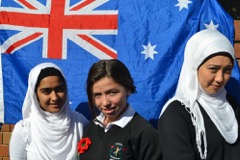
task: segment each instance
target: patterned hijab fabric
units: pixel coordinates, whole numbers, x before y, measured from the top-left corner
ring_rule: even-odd
[[[219,31],[215,30],[206,29],[199,32],[192,36],[187,43],[185,49],[184,57],[184,61],[182,66],[175,96],[166,103],[163,108],[160,116],[162,115],[167,107],[172,101],[177,100],[181,101],[190,112],[191,117],[196,133],[196,141],[199,152],[202,159],[205,159],[207,156],[207,146],[206,135],[203,117],[197,102],[202,106],[226,141],[231,144],[237,140],[238,134],[238,126],[233,109],[228,102],[226,98],[226,91],[223,87],[218,93],[214,94],[208,94],[204,92],[200,85],[198,81],[197,72],[199,67],[207,57],[220,52],[224,52],[228,53],[234,60],[235,58],[234,50],[229,40],[222,34]],[[204,150],[201,149],[201,146],[204,146]]]
[[[42,63],[33,68],[30,72],[28,82],[28,87],[22,110],[23,119],[30,119],[30,123],[29,130],[31,138],[31,147],[32,151],[36,158],[40,160],[45,159],[71,160],[75,158],[77,153],[76,152],[77,141],[79,140],[79,133],[78,126],[76,122],[78,118],[76,116],[70,109],[69,104],[68,96],[65,104],[60,112],[56,113],[51,113],[43,111],[40,107],[35,92],[35,88],[37,81],[39,75],[42,69],[49,67],[53,67],[60,71],[64,78],[64,76],[60,68],[54,64],[50,63]]]

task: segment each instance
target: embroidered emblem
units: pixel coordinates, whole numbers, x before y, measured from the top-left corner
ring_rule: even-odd
[[[112,144],[111,147],[109,151],[110,160],[120,160],[123,158],[122,155],[123,157],[125,150],[126,152],[126,148],[124,148],[122,143],[120,143],[116,142],[113,146]]]

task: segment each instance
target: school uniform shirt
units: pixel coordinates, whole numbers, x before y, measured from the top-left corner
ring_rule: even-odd
[[[83,160],[160,160],[161,155],[159,143],[159,136],[156,129],[148,122],[137,113],[129,106],[125,112],[120,118],[120,119],[110,124],[104,128],[101,123],[104,119],[104,117],[101,113],[96,119],[98,120],[91,121],[84,133],[83,137],[89,137],[92,143],[86,151],[82,154],[80,154],[80,159]]]
[[[158,126],[158,130],[160,134],[160,145],[164,147],[162,147],[163,156],[163,160],[201,160],[199,152],[197,148],[195,127],[193,125],[189,111],[185,107],[180,101],[176,100],[169,104],[169,105],[159,120]],[[200,109],[203,116],[205,127],[207,144],[207,156],[206,160],[240,160],[240,144],[239,139],[233,144],[227,143],[204,109],[200,105]],[[235,108],[236,117],[239,123],[239,108]]]
[[[184,53],[184,59],[179,78],[175,94],[163,107],[160,114],[158,127],[160,135],[163,154],[163,159],[168,160],[197,160],[200,158],[203,160],[227,160],[240,159],[238,151],[236,153],[235,149],[240,150],[238,141],[239,133],[239,125],[238,120],[233,108],[227,98],[227,92],[223,86],[213,93],[208,93],[199,81],[199,67],[204,64],[213,57],[221,55],[227,56],[231,59],[235,59],[234,49],[227,37],[217,30],[205,29],[196,33],[187,41]],[[218,84],[223,82],[215,79],[213,84]],[[203,82],[210,83],[208,78]]]

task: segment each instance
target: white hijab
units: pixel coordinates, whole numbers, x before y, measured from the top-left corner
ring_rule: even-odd
[[[79,121],[82,121],[81,116],[75,113],[70,109],[69,104],[68,96],[65,104],[63,108],[60,112],[52,114],[53,113],[45,112],[40,108],[35,92],[35,86],[39,75],[42,69],[49,67],[53,67],[59,70],[62,74],[64,76],[60,68],[54,64],[50,63],[42,63],[33,68],[30,72],[28,82],[28,87],[22,110],[23,118],[24,119],[30,118],[30,126],[29,130],[31,138],[31,144],[33,148],[33,152],[35,159],[42,160],[71,160],[76,158],[77,152],[77,143],[82,135],[82,124],[79,124]]]
[[[176,92],[174,97],[167,102],[164,106],[160,115],[161,116],[168,106],[172,101],[177,100],[181,101],[190,112],[191,118],[196,131],[196,141],[201,158],[204,159],[207,157],[207,146],[206,135],[203,117],[198,104],[197,101],[199,102],[211,119],[216,126],[219,131],[226,141],[231,144],[237,140],[238,134],[238,126],[236,118],[233,110],[226,98],[226,91],[224,87],[216,94],[209,95],[203,91],[199,85],[197,73],[198,68],[205,59],[211,55],[215,53],[222,52],[228,52],[234,60],[235,58],[234,50],[229,40],[222,34],[219,31],[215,30],[206,29],[199,32],[192,36],[187,43],[185,48],[184,59],[178,83]],[[201,148],[203,142],[204,149],[202,152]]]

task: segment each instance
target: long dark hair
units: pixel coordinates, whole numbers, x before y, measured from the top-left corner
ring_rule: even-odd
[[[132,94],[136,92],[136,88],[134,84],[133,80],[128,69],[123,63],[118,60],[114,59],[109,59],[111,60],[101,60],[93,64],[88,74],[86,85],[87,85],[87,89],[88,101],[92,116],[93,116],[94,119],[96,116],[95,112],[94,101],[92,93],[92,88],[95,83],[96,82],[105,77],[107,77],[111,78],[117,83],[121,85],[128,90],[130,90]]]

